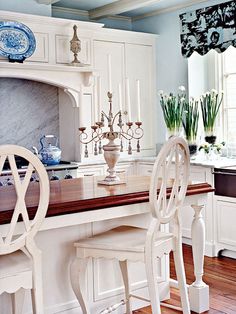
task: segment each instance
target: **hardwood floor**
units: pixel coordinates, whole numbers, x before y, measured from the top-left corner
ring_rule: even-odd
[[[236,260],[229,258],[225,257],[213,258],[205,257],[204,271],[205,271],[204,281],[209,285],[210,289],[210,310],[204,313],[211,314],[236,314]],[[191,251],[191,247],[184,244],[183,251],[184,251],[185,267],[187,281],[189,284],[193,282],[194,277],[192,272],[193,270],[193,263]],[[168,303],[175,304],[180,304],[178,290],[174,289],[171,292],[171,296],[172,300]],[[150,306],[142,309],[134,311],[133,314],[144,314],[151,313]],[[162,307],[162,314],[175,314],[180,312]],[[172,255],[171,257],[171,277],[176,279]]]

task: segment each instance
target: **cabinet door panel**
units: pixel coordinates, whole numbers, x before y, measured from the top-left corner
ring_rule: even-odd
[[[111,78],[113,98],[113,103],[112,101],[113,109],[113,113],[115,113],[119,110],[118,97],[118,85],[121,84],[123,93],[124,95],[124,44],[120,43],[100,41],[94,40],[94,65],[95,69],[99,71],[99,75],[101,79],[101,110],[104,110],[107,114],[109,109],[108,100],[107,94],[109,85],[108,82],[108,55],[110,55],[111,63]],[[124,96],[123,101],[124,103]]]
[[[140,45],[130,44],[125,44],[126,68],[126,75],[129,79],[130,85],[131,111],[132,121],[137,121],[137,99],[136,80],[140,80],[140,87],[141,109],[141,121],[143,122],[144,136],[141,140],[141,150],[149,150],[154,148],[153,116],[154,112],[153,111],[154,92],[153,59],[153,50],[151,46]]]
[[[231,202],[222,201],[218,201],[216,202],[217,208],[217,239],[219,243],[223,243],[224,244],[233,246],[235,251],[236,243],[236,238],[235,227],[234,223],[236,220],[236,204]]]

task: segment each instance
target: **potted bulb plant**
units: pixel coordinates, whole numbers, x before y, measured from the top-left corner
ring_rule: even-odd
[[[197,101],[192,98],[191,98],[189,102],[185,101],[183,104],[183,109],[184,107],[182,121],[186,139],[188,142],[189,147],[190,155],[192,155],[196,154],[197,150],[197,146],[196,142],[198,129],[199,116],[198,101]]]
[[[201,108],[202,112],[203,123],[205,134],[205,141],[211,144],[214,144],[216,140],[215,129],[215,122],[223,99],[223,91],[220,96],[217,91],[213,89],[211,92],[208,92],[204,94],[200,97]]]
[[[160,104],[163,112],[163,116],[165,121],[166,126],[168,130],[169,136],[175,135],[179,135],[182,127],[183,102],[185,101],[186,97],[187,96],[183,93],[185,92],[185,88],[184,86],[180,86],[179,88],[180,92],[176,97],[172,92],[168,95],[163,93],[163,91],[159,91],[160,99]]]

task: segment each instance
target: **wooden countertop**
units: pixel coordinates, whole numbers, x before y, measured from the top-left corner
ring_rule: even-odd
[[[127,184],[112,186],[97,185],[98,177],[90,177],[56,181],[50,181],[50,201],[46,217],[69,214],[83,211],[87,211],[105,208],[132,204],[139,203],[148,202],[150,177],[142,176],[131,176],[126,178]],[[0,224],[9,223],[12,215],[12,211],[15,205],[16,197],[14,186],[5,186],[0,188]],[[39,187],[39,183],[30,183],[26,195],[26,202],[30,219],[34,217],[36,206],[38,201]],[[215,191],[208,183],[197,183],[188,185],[187,195],[193,195],[211,192]]]

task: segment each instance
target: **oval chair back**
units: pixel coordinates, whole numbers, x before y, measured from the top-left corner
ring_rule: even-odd
[[[171,137],[163,146],[159,153],[154,165],[151,178],[149,196],[150,208],[153,218],[156,218],[160,224],[167,224],[174,218],[183,204],[188,184],[189,176],[190,160],[189,149],[185,139],[178,137]],[[158,198],[157,195],[157,190],[159,190]]]
[[[0,148],[0,176],[2,173],[4,164],[7,160],[12,173],[13,181],[12,189],[15,190],[15,200],[12,206],[14,210],[12,216],[8,229],[4,235],[0,235],[0,255],[12,253],[24,247],[28,240],[33,240],[33,238],[39,229],[47,211],[49,200],[49,181],[45,168],[37,156],[25,148],[15,145],[2,145]],[[37,204],[33,204],[36,208],[36,213],[33,219],[30,220],[26,205],[25,197],[28,189],[31,177],[33,173],[37,174],[39,183],[32,183],[39,186],[39,197]],[[28,166],[25,170],[25,174],[20,176],[16,164],[16,159],[17,155],[28,162]],[[23,228],[19,232],[18,223],[19,217],[22,221]],[[0,195],[4,196],[4,189],[9,188],[2,186],[0,189]]]

